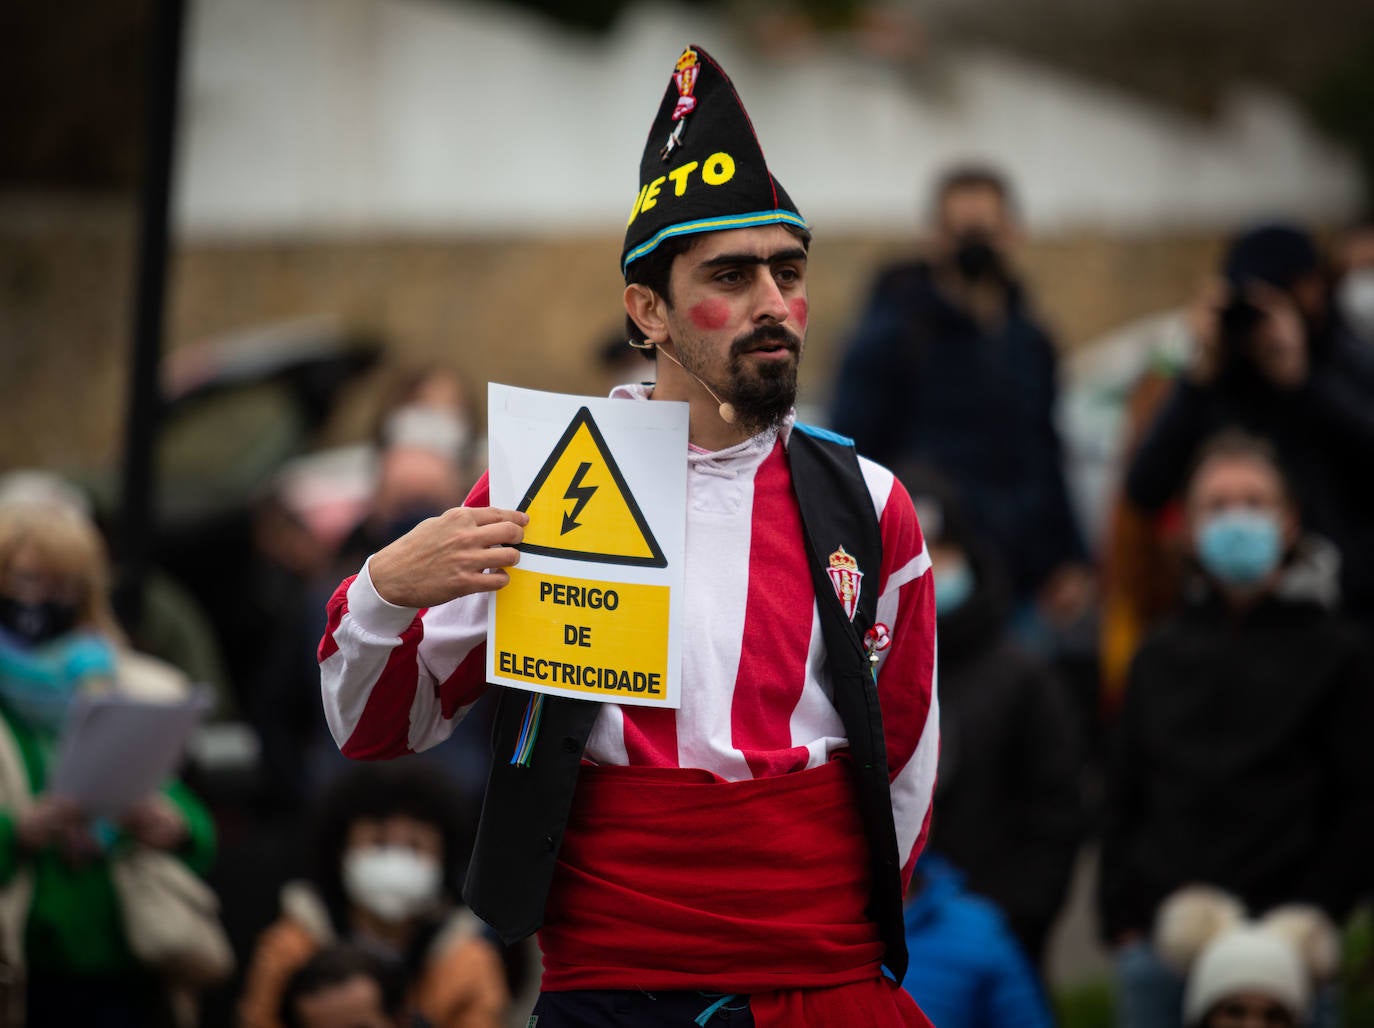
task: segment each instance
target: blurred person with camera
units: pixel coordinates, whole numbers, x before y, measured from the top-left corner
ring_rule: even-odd
[[[1243,232],[1232,241],[1222,261],[1222,277],[1204,285],[1187,314],[1193,349],[1188,365],[1146,433],[1129,466],[1125,482],[1127,498],[1145,512],[1158,510],[1181,492],[1192,458],[1203,439],[1233,425],[1270,441],[1289,475],[1305,528],[1331,540],[1340,552],[1342,598],[1347,609],[1367,621],[1374,613],[1374,484],[1367,471],[1374,463],[1374,362],[1361,352],[1363,345],[1334,313],[1328,272],[1310,236],[1287,225],[1266,225]]]
[[[989,542],[1006,569],[1020,620],[1064,631],[1088,610],[1095,589],[1086,551],[1069,499],[1062,467],[1061,441],[1054,422],[1057,360],[1053,340],[1037,318],[1009,257],[1020,234],[1015,203],[1008,180],[996,169],[973,163],[948,170],[934,190],[930,256],[882,269],[839,370],[831,417],[832,428],[854,438],[859,450],[884,463],[919,463],[939,473],[956,487],[979,534]]]
[[[1339,924],[1368,888],[1370,859],[1374,854],[1374,758],[1367,741],[1374,714],[1374,675],[1367,646],[1358,631],[1330,609],[1335,597],[1330,543],[1304,534],[1296,503],[1272,448],[1254,437],[1230,431],[1206,443],[1186,489],[1186,516],[1193,574],[1183,605],[1148,637],[1131,666],[1108,771],[1099,886],[1101,933],[1116,955],[1121,1028],[1178,1027],[1184,981],[1150,944],[1150,932],[1164,899],[1190,883],[1206,883],[1233,893],[1253,917],[1284,904],[1303,904]]]

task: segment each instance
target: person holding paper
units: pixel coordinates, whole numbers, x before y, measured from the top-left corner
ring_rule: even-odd
[[[0,991],[0,1022],[27,1007],[28,1024],[157,1024],[164,1014],[161,982],[138,964],[124,935],[123,917],[109,868],[114,854],[133,843],[179,854],[194,871],[204,872],[213,856],[214,832],[209,812],[179,783],[133,804],[117,822],[93,822],[74,800],[47,789],[66,715],[78,695],[114,689],[122,657],[115,643],[121,637],[108,602],[108,573],[101,542],[93,525],[80,512],[55,503],[10,500],[0,504],[0,958],[20,985],[9,992]]]
[[[621,260],[631,343],[656,352],[656,383],[615,389],[625,403],[676,401],[689,405],[681,707],[666,709],[501,690],[492,776],[464,896],[509,943],[538,929],[545,974],[533,1018],[543,1028],[571,1025],[928,1025],[898,984],[907,963],[900,901],[926,834],[939,745],[934,673],[934,607],[930,563],[910,498],[888,470],[856,456],[846,441],[797,424],[792,411],[808,316],[806,273],[811,235],[796,206],[772,175],[731,80],[705,50],[691,45],[677,60],[648,137]],[[485,689],[488,606],[519,560],[527,515],[491,506],[485,478],[460,507],[433,518],[378,552],[334,593],[319,654],[326,720],[345,755],[386,760],[439,744]]]

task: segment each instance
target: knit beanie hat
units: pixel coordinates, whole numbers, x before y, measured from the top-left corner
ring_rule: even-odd
[[[1306,1021],[1311,987],[1295,948],[1273,932],[1259,926],[1246,924],[1232,928],[1215,939],[1204,948],[1187,979],[1183,1012],[1185,1025],[1199,1024],[1210,1010],[1227,997],[1242,992],[1256,992],[1274,1000],[1287,1009],[1299,1025]]]
[[[1240,902],[1222,890],[1206,886],[1191,886],[1174,893],[1161,907],[1156,925],[1155,947],[1162,960],[1187,976],[1183,1008],[1184,1025],[1197,1026],[1220,1001],[1239,992],[1255,992],[1271,998],[1289,1011],[1297,1024],[1305,1023],[1309,1014],[1313,979],[1332,976],[1339,967],[1340,938],[1327,917],[1317,908],[1295,904],[1274,909],[1258,922],[1248,920]]]
[[[638,193],[633,204],[622,250],[622,269],[656,249],[667,237],[780,223],[808,228],[794,203],[769,170],[752,125],[733,84],[719,64],[701,46],[689,45],[677,59],[645,145],[640,165]]]

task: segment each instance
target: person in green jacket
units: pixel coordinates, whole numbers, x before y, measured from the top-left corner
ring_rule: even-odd
[[[133,805],[116,821],[90,818],[73,800],[48,789],[66,712],[77,695],[117,689],[120,634],[109,605],[107,561],[95,527],[79,512],[57,504],[9,501],[0,504],[0,960],[7,970],[0,1022],[28,1024],[155,1025],[170,1018],[161,981],[153,970],[141,967],[127,940],[119,898],[111,876],[111,861],[134,844],[177,854],[196,874],[207,870],[215,847],[211,815],[185,787],[176,781]]]

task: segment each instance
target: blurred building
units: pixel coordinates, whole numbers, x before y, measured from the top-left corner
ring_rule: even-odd
[[[822,34],[766,13],[801,7],[628,3],[602,34],[567,28],[522,6],[450,0],[190,0],[175,200],[177,240],[168,310],[168,348],[302,316],[323,315],[382,342],[405,361],[458,360],[472,378],[569,391],[599,391],[593,341],[616,320],[622,283],[615,262],[646,118],[680,45],[697,40],[731,68],[769,145],[769,158],[819,233],[811,270],[811,351],[802,373],[802,400],[824,401],[835,359],[874,266],[909,247],[929,179],[950,160],[975,156],[999,162],[1016,182],[1031,235],[1021,263],[1060,339],[1071,347],[1178,301],[1213,263],[1217,238],[1259,213],[1331,223],[1354,211],[1360,193],[1356,161],[1317,133],[1291,100],[1253,87],[1225,94],[1211,114],[1148,100],[1047,56],[932,30],[898,6],[896,21]],[[10,359],[0,383],[0,464],[101,465],[119,448],[134,232],[132,193],[55,193],[27,175],[20,186],[0,178],[0,341]],[[124,61],[99,63],[99,26],[48,18],[46,57],[17,59],[16,73],[72,52],[26,111],[73,156],[102,137],[90,110],[82,136],[76,116],[42,120],[68,89],[87,100],[123,90],[137,110],[137,17],[106,28]],[[987,13],[1012,26],[998,0],[956,6],[941,0],[929,12]],[[138,153],[120,150],[110,184],[126,190]],[[117,140],[137,135],[137,116],[124,120]],[[149,12],[147,0],[126,0],[114,9]],[[85,181],[66,173],[64,189]]]
[[[1346,216],[1360,199],[1355,161],[1319,138],[1291,101],[1257,88],[1233,90],[1213,119],[1193,118],[1045,65],[970,46],[877,59],[850,37],[760,48],[760,28],[747,29],[724,8],[655,3],[630,7],[604,36],[572,32],[515,7],[430,0],[194,0],[179,215],[189,237],[355,231],[529,234],[615,231],[633,203],[634,159],[669,65],[684,42],[700,42],[732,70],[775,165],[810,220],[825,233],[901,231],[923,185],[951,161],[978,154],[1003,166],[1018,185],[1031,231],[1062,231],[1087,225],[1113,230],[1216,227],[1275,211],[1319,221]]]

